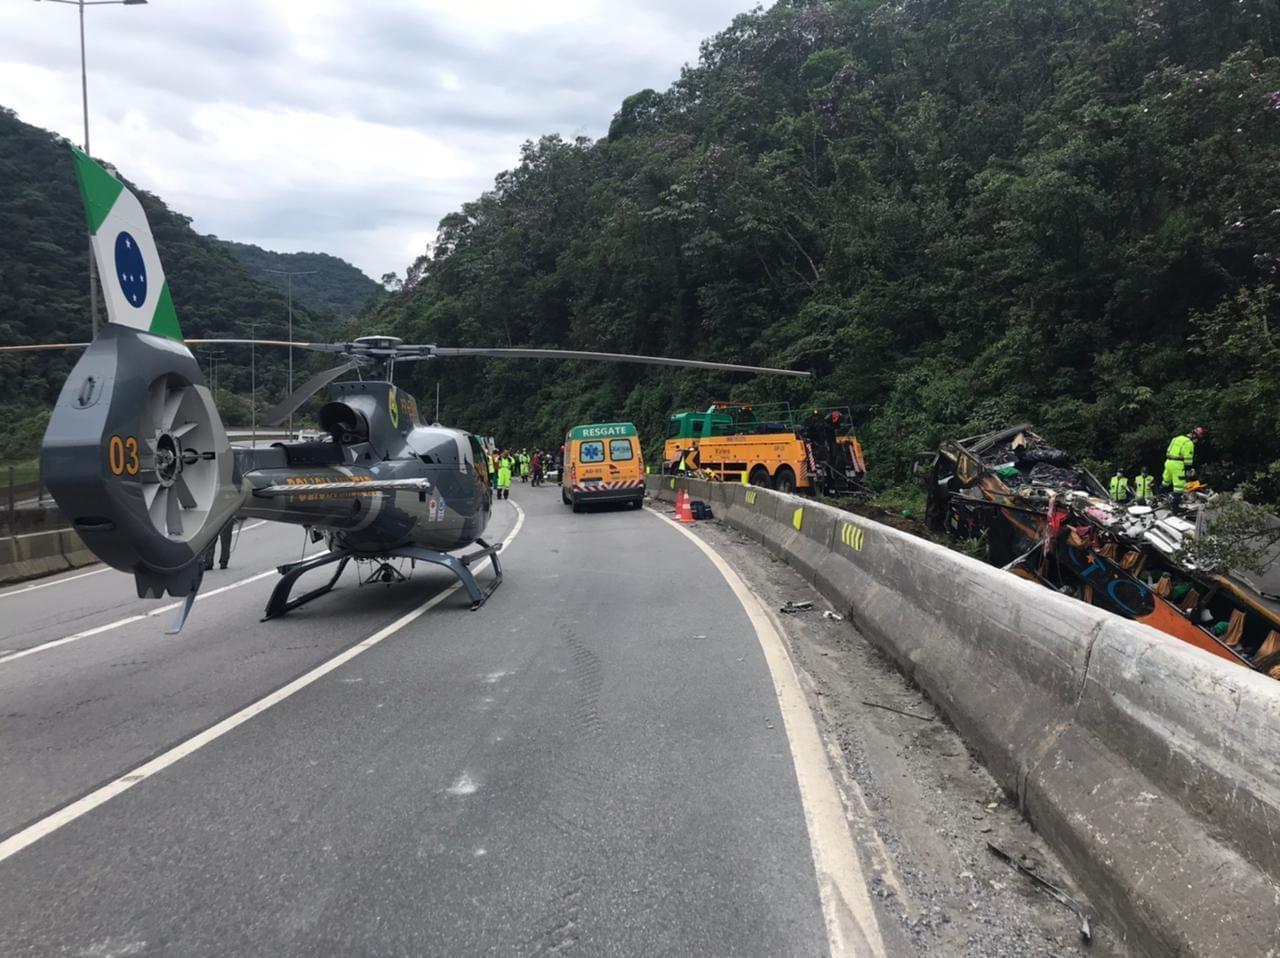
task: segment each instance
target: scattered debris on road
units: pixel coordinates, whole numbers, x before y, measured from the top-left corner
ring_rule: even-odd
[[[807,600],[796,602],[789,600],[780,608],[781,612],[789,614],[795,614],[802,611],[809,611],[813,609],[813,602]]]
[[[988,841],[987,848],[996,856],[1030,879],[1050,896],[1073,911],[1079,917],[1081,938],[1086,942],[1091,942],[1092,936],[1088,914],[1081,904],[1054,885],[1004,851]]]
[[[840,614],[831,610],[824,610],[822,618],[837,621],[843,621],[844,617]]]

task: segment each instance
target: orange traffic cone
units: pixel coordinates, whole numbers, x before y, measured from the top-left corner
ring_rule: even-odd
[[[681,490],[676,509],[678,519],[681,523],[690,524],[695,522],[691,509],[689,493],[685,490]]]

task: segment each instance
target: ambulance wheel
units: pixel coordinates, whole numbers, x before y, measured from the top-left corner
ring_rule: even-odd
[[[632,508],[639,509],[643,508],[643,498],[641,497],[632,501]]]
[[[567,505],[571,505],[571,500],[567,490],[562,488],[562,502]]]
[[[796,478],[793,470],[787,466],[779,467],[774,479],[774,488],[780,492],[790,494],[795,492],[796,486]]]

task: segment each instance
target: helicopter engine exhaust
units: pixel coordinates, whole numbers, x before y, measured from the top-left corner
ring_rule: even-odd
[[[203,572],[202,554],[245,498],[234,478],[234,459],[227,435],[195,358],[181,342],[112,323],[86,348],[60,393],[44,439],[41,462],[43,481],[85,545],[107,565],[134,574],[139,597],[188,596],[198,588]]]

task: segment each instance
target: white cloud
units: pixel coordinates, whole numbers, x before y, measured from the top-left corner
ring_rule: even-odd
[[[402,268],[422,250],[442,216],[491,186],[494,175],[515,163],[521,142],[548,133],[600,136],[624,97],[645,87],[666,88],[697,55],[698,43],[754,4],[747,0],[635,0],[626,4],[610,0],[366,0],[272,0],[152,0],[148,6],[100,6],[87,12],[92,152],[193,220],[196,229],[285,251],[320,250],[347,258],[375,277]],[[82,132],[76,11],[69,5],[10,1],[0,8],[0,104],[15,109],[22,119],[80,141]]]

